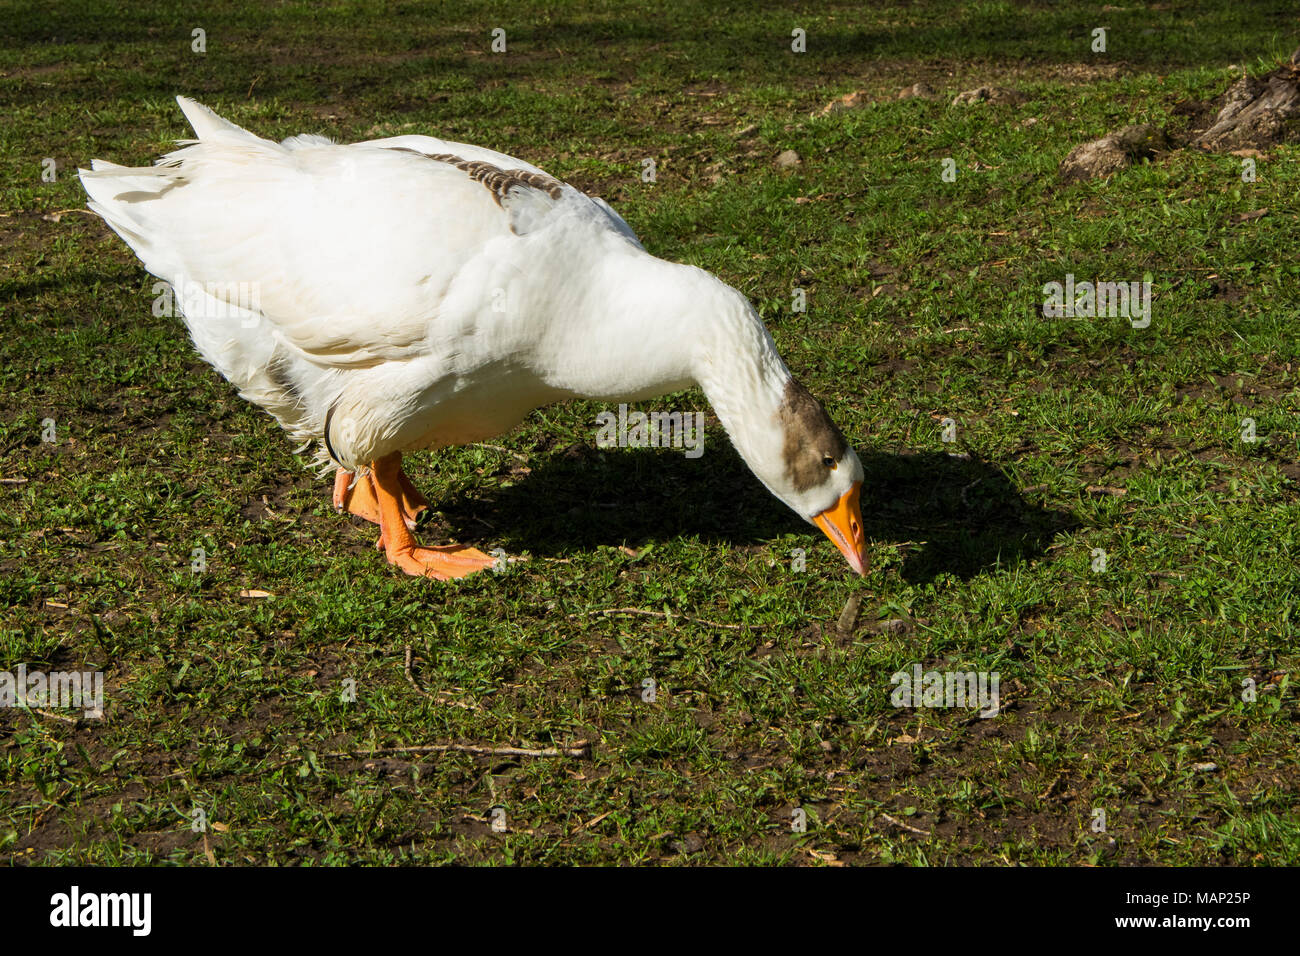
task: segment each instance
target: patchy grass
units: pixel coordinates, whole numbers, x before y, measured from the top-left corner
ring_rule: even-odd
[[[63,711],[0,710],[0,855],[29,863],[826,863],[1299,863],[1295,606],[1298,495],[1296,148],[1276,147],[1243,184],[1240,158],[1179,150],[1105,180],[1063,187],[1055,167],[1072,146],[1131,121],[1176,126],[1243,68],[1263,74],[1300,42],[1290,3],[1191,3],[1107,10],[1042,3],[951,2],[860,8],[834,4],[797,19],[776,6],[682,5],[639,14],[623,3],[404,6],[216,3],[196,17],[155,2],[115,7],[0,3],[0,238],[0,607],[0,669],[102,670],[108,687],[105,719],[72,721]],[[427,534],[531,556],[508,572],[446,585],[401,577],[371,550],[373,531],[339,517],[274,425],[196,358],[177,319],[152,315],[153,280],[85,204],[73,171],[94,157],[144,164],[188,133],[171,96],[187,92],[264,136],[320,131],[343,141],[418,130],[515,153],[615,203],[654,253],[716,271],[760,306],[785,357],[864,453],[874,573],[854,581],[834,549],[763,492],[710,419],[709,454],[595,449],[595,404],[543,408],[498,443],[412,457],[407,467],[438,510]],[[1042,284],[1065,277],[1140,279],[1154,279],[1153,323],[1041,317]],[[891,674],[922,668],[1000,673],[1002,713],[891,707]],[[538,757],[400,749],[444,745],[590,748],[587,757]],[[947,105],[957,91],[992,82],[1024,93],[1019,104]],[[857,88],[874,104],[813,119],[820,105]],[[941,91],[938,101],[892,98],[917,79]],[[836,627],[849,598],[863,600],[858,629]],[[697,391],[644,407],[706,408]],[[1108,53],[1089,51],[1093,27],[1108,27]],[[783,172],[771,160],[795,148],[803,165]],[[794,26],[808,30],[808,53],[789,51]],[[507,30],[508,53],[489,52],[492,28]],[[793,286],[807,290],[808,312],[791,312]],[[657,183],[641,182],[642,159],[657,159]],[[207,53],[190,51],[195,27],[206,29]]]

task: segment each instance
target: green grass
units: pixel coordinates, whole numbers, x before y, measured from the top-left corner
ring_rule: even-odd
[[[534,4],[211,6],[198,16],[166,4],[0,4],[0,329],[0,478],[0,536],[0,669],[102,669],[108,687],[105,719],[70,722],[62,711],[0,710],[0,856],[19,863],[674,863],[1300,863],[1295,678],[1300,362],[1296,147],[1274,147],[1247,184],[1238,158],[1180,150],[1102,181],[1062,186],[1055,167],[1072,147],[1127,122],[1185,123],[1179,104],[1216,97],[1243,67],[1262,75],[1300,43],[1291,4],[1194,2],[1160,7],[944,2],[863,8],[833,5],[799,18],[774,5]],[[860,449],[869,473],[864,505],[875,570],[855,581],[833,548],[763,492],[711,417],[706,455],[595,448],[595,403],[541,409],[497,443],[410,457],[407,468],[438,511],[426,535],[529,556],[508,572],[447,585],[404,578],[371,549],[374,533],[332,513],[328,484],[305,470],[276,426],[196,357],[178,320],[151,314],[153,279],[85,205],[74,169],[95,157],[145,164],[187,134],[172,96],[188,93],[263,136],[320,131],[341,141],[420,131],[512,152],[614,203],[654,253],[710,269],[752,297],[790,364]],[[927,669],[998,671],[1005,709],[989,721],[960,710],[892,708],[890,676],[919,662]],[[1041,317],[1042,285],[1065,277],[1139,279],[1154,278],[1153,323]],[[565,747],[587,740],[586,758],[395,752],[425,745]],[[1023,104],[950,107],[955,92],[989,82],[1023,91]],[[862,88],[875,105],[813,118],[820,105]],[[938,101],[892,99],[918,79],[944,93]],[[836,631],[849,597],[863,598],[857,632]],[[696,391],[641,407],[708,408]],[[1089,52],[1093,27],[1108,27],[1108,53]],[[771,164],[784,148],[804,157],[792,172]],[[808,30],[808,53],[789,52],[793,27]],[[496,26],[507,30],[508,53],[487,52]],[[207,30],[207,53],[190,52],[192,28]],[[794,286],[807,290],[808,312],[790,311]],[[957,445],[941,442],[941,419],[957,423]],[[207,572],[190,573],[193,548],[206,549]],[[657,159],[657,183],[640,182],[645,157]],[[791,832],[793,809],[807,811],[807,832]],[[621,607],[668,616],[602,615]],[[1239,440],[1247,416],[1261,440]],[[192,832],[195,806],[213,825]]]

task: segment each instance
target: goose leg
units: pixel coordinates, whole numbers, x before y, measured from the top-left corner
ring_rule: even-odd
[[[492,567],[495,562],[493,558],[472,547],[462,546],[426,547],[419,545],[408,526],[403,506],[403,492],[400,453],[395,453],[371,463],[372,490],[378,510],[382,545],[389,561],[410,575],[431,577],[441,580],[462,577]]]
[[[381,524],[379,506],[371,475],[366,474],[355,480],[355,473],[339,468],[336,472],[333,494],[333,503],[336,510],[345,510],[375,524]],[[401,487],[401,504],[405,523],[410,530],[415,530],[422,515],[429,507],[427,499],[416,489],[399,465],[399,479]]]

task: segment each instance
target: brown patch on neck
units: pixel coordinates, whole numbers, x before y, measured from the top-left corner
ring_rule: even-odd
[[[501,206],[507,192],[513,187],[524,187],[542,191],[552,199],[560,199],[562,187],[558,181],[548,176],[521,170],[503,170],[499,167],[484,161],[472,161],[450,154],[430,154],[403,147],[387,147],[398,151],[407,152],[433,160],[446,163],[468,174],[472,179],[481,183],[491,192],[496,203]]]
[[[825,481],[828,471],[822,460],[826,455],[838,461],[849,447],[842,433],[807,389],[791,378],[786,386],[777,417],[784,434],[783,458],[786,474],[797,492],[803,492]]]

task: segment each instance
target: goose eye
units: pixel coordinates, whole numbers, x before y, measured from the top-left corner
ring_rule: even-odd
[[[829,456],[825,456],[823,459],[823,464],[829,468],[833,469],[833,470],[837,468],[837,464],[834,459]]]

